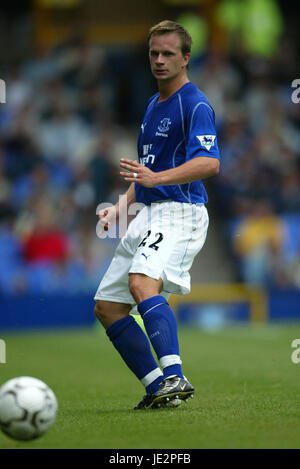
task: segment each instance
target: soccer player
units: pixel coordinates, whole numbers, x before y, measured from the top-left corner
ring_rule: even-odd
[[[214,112],[205,95],[188,79],[187,68],[190,57],[192,38],[182,26],[172,21],[163,21],[149,29],[149,55],[151,70],[158,83],[158,92],[148,100],[138,139],[138,162],[122,158],[120,176],[132,185],[115,206],[98,212],[100,222],[106,231],[122,212],[135,202],[144,204],[142,209],[132,221],[117,248],[113,259],[97,290],[95,314],[105,328],[109,338],[127,365],[145,387],[147,393],[134,409],[140,409],[176,406],[193,395],[195,389],[183,374],[179,346],[176,318],[168,303],[169,294],[187,294],[190,290],[190,278],[189,271],[195,257],[204,244],[209,223],[206,206],[207,196],[202,180],[218,173],[220,161],[215,126]],[[147,336],[129,313],[135,304],[143,320]],[[160,367],[152,354],[149,339],[156,354]]]

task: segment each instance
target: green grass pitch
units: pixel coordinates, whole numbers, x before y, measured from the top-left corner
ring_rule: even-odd
[[[300,400],[299,396],[300,364],[294,364],[291,359],[293,339],[300,338],[300,326],[270,326],[258,327],[230,327],[214,333],[205,332],[198,329],[180,328],[180,342],[184,373],[197,388],[194,399],[176,409],[160,409],[135,412],[132,408],[144,394],[144,389],[122,362],[100,326],[90,330],[80,330],[22,334],[1,334],[6,343],[6,364],[0,364],[0,384],[13,377],[27,375],[43,379],[54,391],[60,404],[57,421],[50,431],[39,439],[29,442],[17,442],[0,433],[0,449],[21,448],[58,448],[156,449],[247,448],[300,448]]]

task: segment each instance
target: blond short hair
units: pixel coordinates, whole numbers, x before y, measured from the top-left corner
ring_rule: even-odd
[[[181,25],[173,21],[168,20],[164,20],[150,28],[148,36],[148,45],[153,35],[162,35],[166,34],[175,33],[180,37],[181,41],[181,47],[182,55],[184,55],[191,52],[191,47],[193,42],[191,36],[187,30]]]

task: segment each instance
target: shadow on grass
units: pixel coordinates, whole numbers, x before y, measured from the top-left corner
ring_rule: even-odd
[[[63,418],[67,418],[71,416],[79,418],[83,417],[87,418],[90,417],[92,418],[96,416],[105,416],[126,415],[131,416],[152,415],[156,415],[160,413],[167,413],[172,414],[175,412],[180,412],[180,409],[171,409],[165,408],[149,409],[135,410],[132,408],[122,407],[118,406],[113,408],[107,409],[99,409],[101,408],[85,409],[81,408],[79,409],[65,410],[60,413]]]

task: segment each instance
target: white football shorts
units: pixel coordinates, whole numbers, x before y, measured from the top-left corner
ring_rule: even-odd
[[[163,278],[163,290],[160,294],[168,299],[172,293],[177,294],[186,294],[190,292],[190,276],[189,271],[195,257],[204,245],[208,229],[209,219],[205,205],[200,205],[168,201],[164,201],[144,207],[130,223],[126,232],[116,249],[113,259],[99,286],[94,299],[136,305],[135,301],[130,292],[128,282],[130,273],[140,273],[155,279]]]

